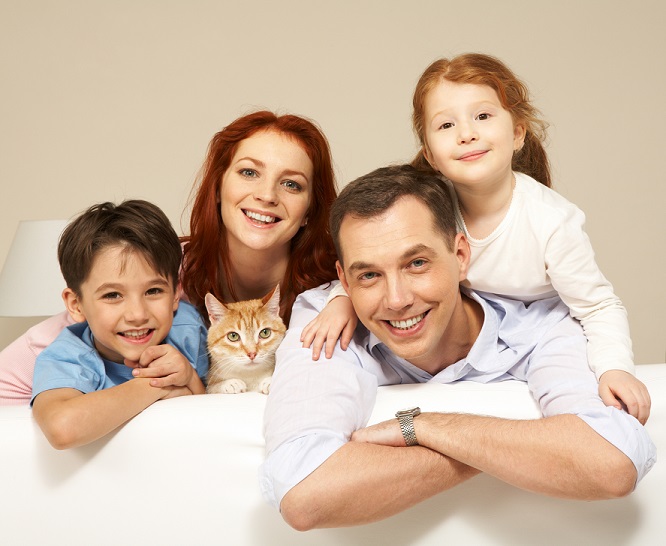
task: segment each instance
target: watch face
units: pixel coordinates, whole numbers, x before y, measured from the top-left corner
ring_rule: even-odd
[[[413,408],[408,408],[400,410],[396,413],[396,417],[408,416],[412,416],[413,417],[418,416],[421,412],[420,408],[418,407],[411,407]]]

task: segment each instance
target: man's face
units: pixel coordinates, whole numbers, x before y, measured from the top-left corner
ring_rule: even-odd
[[[414,197],[403,197],[379,217],[362,219],[347,216],[341,221],[340,236],[344,269],[338,262],[338,274],[353,304],[360,321],[397,355],[426,371],[437,373],[441,367],[442,358],[449,340],[453,338],[465,319],[458,283],[465,278],[469,257],[469,246],[461,233],[456,237],[453,251],[449,250],[443,235],[434,228],[434,218],[427,206]]]

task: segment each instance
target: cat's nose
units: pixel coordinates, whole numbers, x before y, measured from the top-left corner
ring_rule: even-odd
[[[247,355],[249,359],[253,361],[256,357],[257,353],[255,352],[248,352]]]

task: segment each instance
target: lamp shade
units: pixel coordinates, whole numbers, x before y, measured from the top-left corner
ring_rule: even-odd
[[[24,221],[20,222],[0,275],[0,315],[9,317],[48,316],[61,312],[65,309],[61,294],[66,285],[60,271],[57,256],[58,239],[67,224],[67,220],[47,220],[45,221]]]

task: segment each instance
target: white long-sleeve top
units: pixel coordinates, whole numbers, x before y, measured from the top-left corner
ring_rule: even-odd
[[[527,302],[539,300],[558,295],[568,307],[572,316],[580,321],[588,341],[588,362],[598,380],[605,371],[616,369],[634,374],[633,353],[626,310],[597,265],[589,238],[584,230],[585,217],[582,211],[563,197],[525,174],[515,172],[516,183],[510,208],[499,226],[485,239],[476,239],[470,235],[465,225],[454,189],[449,185],[454,202],[458,227],[467,237],[471,248],[471,260],[467,278],[462,284],[477,291],[491,293]],[[340,285],[335,288],[330,297],[346,294]]]
[[[463,284],[478,291],[489,292],[527,302],[551,297],[557,293],[568,307],[572,316],[580,321],[588,341],[588,358],[590,366],[598,379],[607,370],[618,369],[634,374],[633,353],[626,310],[597,265],[589,238],[584,230],[585,216],[582,211],[559,194],[525,174],[515,172],[516,183],[510,207],[504,219],[490,235],[483,239],[474,239],[466,228],[455,193],[451,187],[459,229],[466,235],[471,247],[471,260],[467,279]]]

